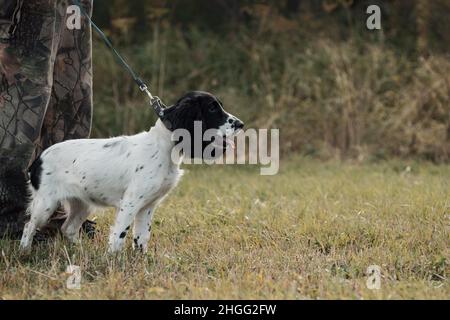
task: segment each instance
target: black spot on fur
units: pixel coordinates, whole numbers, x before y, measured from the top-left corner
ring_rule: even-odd
[[[155,152],[151,157],[151,159],[156,158],[154,157],[158,154],[158,150],[156,151]]]
[[[116,142],[109,142],[104,145],[103,148],[108,148],[116,146],[118,143],[119,145],[119,141],[114,141]]]
[[[126,231],[122,232],[119,236],[119,238],[123,239],[126,235]]]
[[[29,170],[31,183],[35,190],[38,190],[40,185],[41,180],[42,168],[42,161],[40,157],[39,157],[31,165]],[[49,174],[48,172],[47,175]]]

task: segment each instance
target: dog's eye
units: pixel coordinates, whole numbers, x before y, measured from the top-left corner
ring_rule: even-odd
[[[217,112],[219,110],[215,104],[213,104],[209,106],[208,111],[212,113]]]

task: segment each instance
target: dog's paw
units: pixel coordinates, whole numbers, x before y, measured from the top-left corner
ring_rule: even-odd
[[[123,245],[124,244],[117,241],[113,241],[112,243],[111,241],[109,242],[108,253],[113,255],[119,253],[122,249]]]
[[[145,243],[141,242],[139,238],[134,238],[133,241],[133,249],[134,251],[145,255],[147,252],[147,243]]]
[[[32,247],[31,245],[26,243],[22,243],[22,240],[19,246],[19,252],[20,254],[25,256],[31,254],[31,247]]]
[[[89,239],[93,239],[95,235],[97,230],[96,227],[96,222],[91,220],[86,220],[82,225],[82,229],[81,229],[84,234],[86,234]]]

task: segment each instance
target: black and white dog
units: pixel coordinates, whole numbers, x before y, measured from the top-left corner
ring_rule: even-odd
[[[133,222],[134,247],[146,252],[152,218],[155,208],[177,183],[182,174],[180,163],[174,163],[171,156],[173,147],[180,141],[173,141],[172,136],[173,131],[179,129],[188,130],[193,138],[194,122],[201,121],[203,132],[213,128],[228,142],[243,127],[243,123],[232,115],[224,111],[223,106],[217,98],[206,92],[195,91],[187,94],[178,100],[176,104],[166,109],[163,119],[159,119],[150,131],[131,136],[125,136],[107,139],[89,139],[71,140],[56,144],[45,150],[30,168],[32,200],[29,206],[30,221],[25,226],[20,245],[23,250],[29,251],[36,229],[43,227],[60,203],[64,204],[68,216],[62,227],[63,234],[73,241],[78,240],[80,227],[95,206],[108,206],[117,208],[116,219],[109,238],[109,252],[118,252],[123,246],[127,232]]]

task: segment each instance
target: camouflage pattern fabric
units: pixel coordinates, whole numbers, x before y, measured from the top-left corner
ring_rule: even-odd
[[[0,0],[0,154],[5,154],[6,150],[13,150],[23,144],[32,146],[33,156],[25,155],[28,164],[46,148],[54,144],[68,139],[85,138],[89,136],[91,127],[92,104],[91,28],[87,19],[82,16],[80,29],[69,30],[66,23],[68,17],[67,8],[75,3],[71,0]],[[84,10],[91,15],[92,9],[92,0],[81,0]],[[2,207],[0,202],[0,221]]]
[[[81,30],[69,30],[66,25],[67,16],[66,9],[74,2],[65,0],[0,0],[0,72],[1,76],[0,91],[0,147],[10,149],[21,143],[31,142],[38,148],[37,153],[55,143],[69,139],[88,137],[90,133],[92,106],[91,28],[86,19],[82,19]],[[91,0],[81,2],[87,12],[91,12]]]
[[[11,238],[16,238],[20,237],[25,223],[28,217],[24,214],[29,198],[29,193],[27,189],[27,178],[23,171],[27,166],[34,147],[30,144],[22,144],[11,150],[2,149],[0,155],[0,237],[6,235]]]

